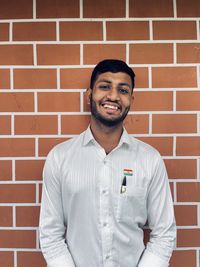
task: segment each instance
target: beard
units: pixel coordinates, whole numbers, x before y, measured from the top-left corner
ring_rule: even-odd
[[[91,113],[95,119],[104,125],[110,127],[112,127],[122,123],[126,117],[129,111],[130,107],[126,108],[122,114],[115,118],[108,118],[100,114],[100,112],[98,112],[96,103],[93,99],[91,93],[90,101],[90,105]]]

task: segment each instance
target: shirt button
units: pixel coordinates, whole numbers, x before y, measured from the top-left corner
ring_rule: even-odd
[[[106,227],[107,225],[107,223],[103,223],[103,226]]]
[[[106,259],[107,261],[110,257],[108,254],[106,257]]]
[[[106,194],[106,190],[105,189],[101,191],[103,192],[101,193]]]

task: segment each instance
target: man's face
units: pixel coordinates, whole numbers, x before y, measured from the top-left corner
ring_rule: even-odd
[[[110,72],[106,72],[99,75],[96,81],[95,81],[93,89],[89,89],[89,94],[91,110],[92,116],[103,124],[111,127],[123,122],[130,108],[131,103],[133,98],[132,97],[132,84],[130,76],[127,74],[122,72],[114,73]]]

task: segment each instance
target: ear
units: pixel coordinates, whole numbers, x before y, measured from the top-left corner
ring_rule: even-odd
[[[91,88],[87,88],[86,93],[86,100],[88,105],[90,105],[90,100],[92,92],[92,89]]]
[[[133,104],[134,100],[135,96],[134,98],[134,91],[131,96],[131,106]]]
[[[134,93],[132,93],[131,98],[131,106],[132,106],[135,98],[134,95]]]

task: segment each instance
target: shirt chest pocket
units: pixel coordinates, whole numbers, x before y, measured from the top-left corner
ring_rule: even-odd
[[[146,220],[146,191],[144,188],[138,187],[134,187],[132,190],[121,193],[117,196],[116,197],[116,210],[115,208],[116,213],[116,217],[117,221],[123,223],[127,224],[132,223],[145,224]]]

